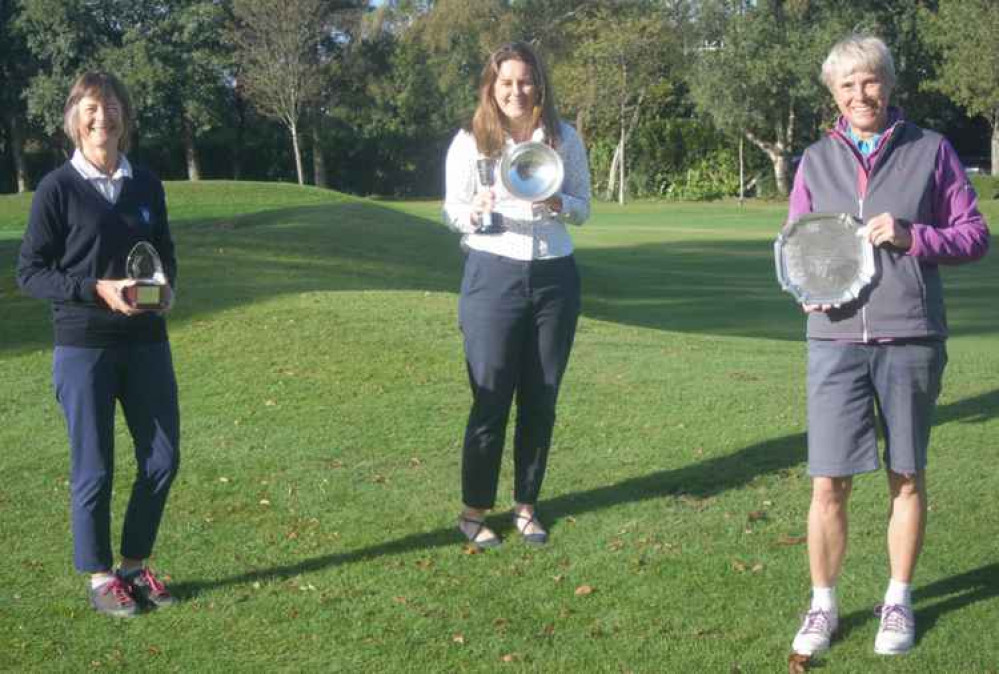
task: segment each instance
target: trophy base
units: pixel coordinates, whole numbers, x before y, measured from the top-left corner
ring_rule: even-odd
[[[135,285],[125,288],[125,300],[133,307],[140,310],[158,310],[163,307],[165,295],[163,285],[150,282],[139,282]]]

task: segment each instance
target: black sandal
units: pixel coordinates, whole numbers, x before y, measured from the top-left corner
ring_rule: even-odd
[[[532,512],[529,516],[521,513],[514,513],[514,518],[515,526],[520,533],[525,543],[538,546],[546,544],[548,540],[548,534],[545,530],[541,522],[537,519],[536,514]],[[533,522],[540,530],[533,533],[524,533],[525,531]],[[521,527],[521,522],[525,523]]]
[[[471,518],[461,514],[458,519],[458,529],[466,538],[468,542],[480,550],[484,550],[498,547],[501,543],[501,539],[493,532],[486,527],[484,519],[479,519]],[[475,525],[475,528],[470,535],[460,526],[463,522]],[[484,540],[477,540],[478,536],[484,530],[490,531],[493,536]]]

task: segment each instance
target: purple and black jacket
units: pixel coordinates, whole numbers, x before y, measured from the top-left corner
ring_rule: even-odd
[[[917,338],[947,338],[942,282],[937,265],[966,263],[981,258],[988,250],[990,235],[984,218],[977,208],[977,197],[953,148],[943,136],[905,121],[898,109],[891,108],[889,125],[871,156],[864,158],[848,136],[847,123],[842,117],[828,135],[806,149],[796,175],[790,198],[789,223],[810,212],[848,213],[865,222],[886,211],[909,227],[913,244],[907,252],[883,246],[875,249],[878,273],[870,288],[856,301],[824,313],[809,313],[807,332],[808,338],[845,340],[862,342]]]

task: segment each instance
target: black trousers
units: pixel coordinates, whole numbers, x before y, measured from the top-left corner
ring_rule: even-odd
[[[180,426],[176,383],[169,343],[164,342],[100,348],[55,346],[53,362],[53,378],[56,396],[64,412],[70,440],[72,522],[75,566],[79,572],[93,573],[111,570],[113,561],[111,539],[111,508],[114,462],[115,419],[116,403],[120,402],[134,445],[137,470],[124,520],[120,545],[121,556],[133,559],[145,559],[151,554],[171,486],[179,467]]]
[[[459,304],[459,319],[462,332],[473,402],[466,429],[463,452],[462,479],[463,502],[468,507],[483,509],[494,508],[507,423],[514,394],[517,400],[517,415],[514,439],[515,501],[534,504],[538,497],[545,473],[554,424],[558,390],[570,356],[580,308],[580,279],[573,256],[547,260],[521,261],[473,250],[466,257]]]

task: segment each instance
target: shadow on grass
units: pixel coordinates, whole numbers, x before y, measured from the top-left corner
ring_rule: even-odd
[[[933,628],[938,620],[947,613],[959,610],[974,603],[999,597],[999,563],[992,563],[975,569],[939,580],[925,586],[917,586],[914,592],[915,606],[917,622],[917,643]],[[839,631],[837,639],[843,639],[852,631],[879,619],[872,610],[859,610],[841,618]]]
[[[562,495],[542,501],[543,518],[552,524],[565,516],[592,512],[627,503],[637,503],[659,498],[687,496],[700,499],[743,486],[762,476],[793,468],[805,460],[806,435],[800,432],[753,445],[728,455],[671,470],[665,470],[584,491]],[[396,554],[460,544],[461,536],[453,527],[445,527],[404,537],[352,551],[321,556],[271,568],[255,570],[214,581],[178,582],[170,587],[180,598],[191,598],[208,589],[269,580],[281,580],[312,572]],[[999,415],[999,388],[988,393],[940,407],[937,413],[938,423],[986,421]],[[955,599],[942,603],[936,613],[930,608],[921,620],[930,625],[942,612],[963,606]],[[862,614],[852,614],[844,619],[846,631],[867,621]],[[500,529],[506,526],[506,513],[489,518]],[[920,591],[920,597],[935,595],[925,593],[938,584]],[[989,591],[995,593],[995,583]],[[987,574],[972,578],[986,578]]]
[[[269,210],[231,218],[179,221],[173,224],[179,262],[179,300],[170,320],[175,326],[234,307],[278,296],[314,291],[413,290],[457,293],[462,263],[457,237],[436,222],[365,201],[347,201]],[[606,321],[679,332],[801,340],[805,321],[790,298],[776,286],[770,241],[705,239],[672,241],[623,247],[582,247],[577,253],[583,276],[584,315]],[[19,241],[0,240],[0,268],[11,271],[0,275],[0,297],[6,318],[0,325],[0,350],[46,348],[52,343],[47,304],[20,295],[12,277]],[[995,333],[999,326],[991,294],[999,278],[999,264],[988,261],[965,269],[946,270],[951,323],[957,334]]]
[[[670,496],[689,496],[700,499],[743,485],[761,475],[790,468],[804,460],[804,434],[794,434],[754,445],[729,455],[672,470],[666,470],[626,480],[615,484],[544,500],[541,507],[544,519],[550,524],[565,516],[601,510],[615,505],[645,501]],[[456,528],[446,527],[427,532],[418,533],[353,551],[321,556],[277,567],[252,571],[216,581],[174,583],[170,590],[182,598],[190,598],[208,589],[267,580],[282,580],[302,574],[390,555],[451,545],[459,545],[463,540]],[[498,530],[507,527],[508,514],[494,514],[489,520]]]
[[[191,320],[202,319],[233,307],[279,296],[316,291],[394,290],[457,291],[462,261],[457,238],[442,225],[363,201],[342,202],[271,210],[233,218],[176,222],[172,224],[179,265],[178,303],[169,320],[174,327]],[[15,269],[20,240],[0,240],[0,268],[10,271],[0,275],[0,297],[6,318],[0,324],[0,350],[19,350],[51,347],[51,329],[48,304],[23,295],[15,285]]]
[[[771,242],[756,240],[705,240],[668,241],[632,247],[585,248],[578,252],[584,287],[584,313],[588,316],[614,322],[673,331],[800,341],[804,337],[805,319],[789,295],[780,291],[775,275]],[[994,304],[994,290],[999,279],[999,264],[993,258],[965,267],[942,268],[950,325],[955,334],[993,334],[999,330],[999,315]]]

